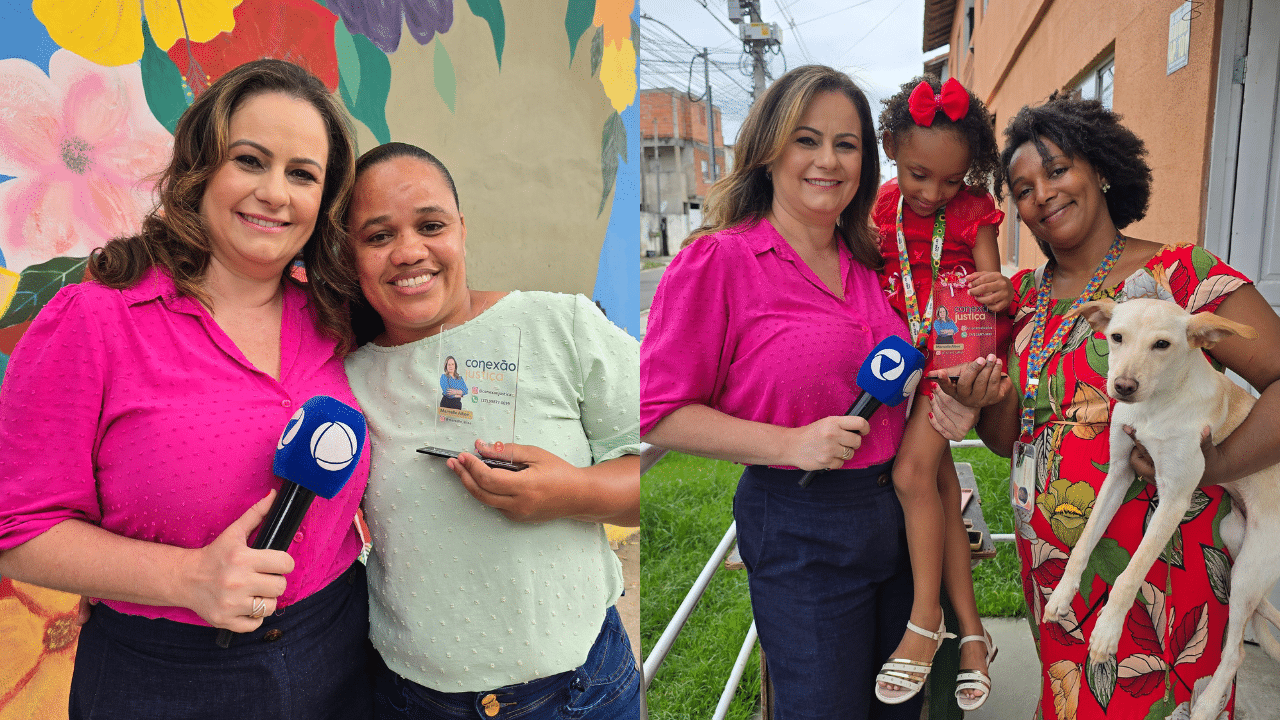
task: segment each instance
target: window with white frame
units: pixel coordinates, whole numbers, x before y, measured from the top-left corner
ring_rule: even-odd
[[[1082,99],[1098,99],[1107,110],[1112,108],[1115,69],[1113,55],[1102,62],[1087,74],[1076,87]]]
[[[704,180],[709,180],[708,164],[707,160],[701,160],[701,168],[702,176]]]

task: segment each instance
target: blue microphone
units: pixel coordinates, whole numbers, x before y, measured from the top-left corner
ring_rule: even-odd
[[[873,413],[882,405],[897,406],[913,394],[921,378],[926,357],[908,342],[895,335],[889,335],[876,345],[861,365],[857,377],[857,383],[863,390],[845,414],[870,420]],[[798,484],[806,489],[816,476],[826,470],[814,470],[804,473]]]
[[[366,420],[358,410],[332,397],[319,395],[308,399],[287,423],[279,439],[273,463],[273,473],[285,481],[263,522],[253,545],[254,549],[287,550],[316,495],[329,499],[337,495],[353,474],[363,450],[366,432]],[[222,628],[216,641],[220,647],[227,648],[234,633]]]

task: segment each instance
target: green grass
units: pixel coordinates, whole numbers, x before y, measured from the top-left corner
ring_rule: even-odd
[[[641,643],[647,656],[732,521],[732,499],[742,467],[731,463],[696,458],[671,452],[642,478],[642,526],[644,530],[641,564]],[[719,571],[715,577],[652,682],[647,698],[652,720],[682,720],[711,716],[752,619],[745,571]],[[984,616],[1018,616],[1023,612],[1016,554],[1010,543],[999,543],[997,559],[982,562],[973,572],[980,614]],[[1008,461],[982,449],[955,450],[955,461],[971,463],[978,481],[984,516],[993,533],[1013,533],[1012,511],[1007,499]],[[748,720],[759,707],[759,651],[753,651],[727,717],[734,720]]]
[[[641,271],[646,270],[663,267],[667,266],[667,262],[660,262],[649,260],[643,260],[642,262]]]

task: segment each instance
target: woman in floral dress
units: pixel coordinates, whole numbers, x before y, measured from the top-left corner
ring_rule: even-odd
[[[996,386],[995,363],[979,374],[973,386],[993,388],[982,397],[963,376],[958,388],[944,379],[939,385],[974,407],[1000,394],[1001,399],[983,411],[979,433],[991,448],[1008,456],[1022,442],[1031,472],[1011,478],[1022,581],[1043,668],[1040,709],[1043,718],[1187,718],[1190,704],[1217,666],[1226,623],[1230,561],[1217,528],[1231,501],[1218,485],[1280,460],[1280,440],[1275,433],[1280,404],[1280,319],[1248,279],[1202,248],[1152,242],[1125,236],[1119,230],[1145,215],[1152,180],[1142,142],[1097,102],[1054,97],[1038,108],[1023,108],[1006,129],[1007,144],[1002,157],[1012,198],[1050,261],[1014,276],[1016,312],[1008,381]],[[1205,446],[1206,468],[1201,488],[1169,545],[1151,570],[1127,615],[1117,654],[1102,664],[1088,658],[1088,638],[1113,583],[1138,546],[1147,519],[1158,501],[1154,486],[1136,476],[1125,501],[1092,554],[1070,612],[1062,621],[1044,621],[1042,608],[1061,577],[1068,555],[1080,536],[1107,471],[1110,403],[1106,393],[1107,342],[1082,320],[1063,323],[1063,316],[1076,304],[1105,297],[1120,301],[1142,296],[1172,300],[1192,312],[1212,312],[1255,327],[1259,340],[1224,340],[1209,352],[1214,362],[1234,370],[1262,394],[1246,422],[1218,447]],[[1220,707],[1219,719],[1232,718],[1234,694]]]

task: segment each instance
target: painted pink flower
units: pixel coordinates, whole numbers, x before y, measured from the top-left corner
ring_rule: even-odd
[[[154,117],[146,102],[138,64],[110,68],[98,66],[62,48],[51,56],[48,77],[30,61],[14,58],[0,60],[0,174],[14,177],[0,184],[0,249],[10,270],[17,271],[57,256],[84,256],[113,237],[138,232],[143,217],[153,204],[151,175],[163,167],[171,153],[172,137]]]

